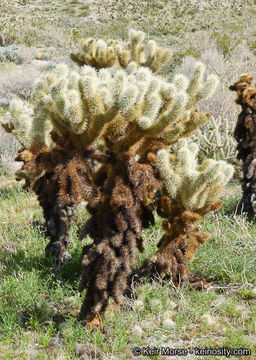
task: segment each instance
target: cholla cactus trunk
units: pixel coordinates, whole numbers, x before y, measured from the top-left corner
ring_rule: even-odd
[[[103,189],[103,196],[101,200],[95,207],[89,205],[89,210],[92,215],[91,219],[87,223],[83,232],[84,237],[87,233],[94,239],[94,243],[88,247],[84,248],[82,256],[83,271],[80,289],[88,288],[85,300],[80,311],[80,319],[86,319],[90,320],[97,316],[101,317],[104,313],[110,297],[113,297],[117,304],[123,304],[123,296],[127,286],[127,282],[132,272],[137,250],[142,251],[142,226],[148,226],[153,220],[152,212],[146,207],[147,201],[151,201],[159,185],[151,166],[146,164],[142,165],[136,162],[133,155],[126,151],[111,159],[113,166],[110,166],[108,175],[105,181]]]
[[[237,82],[230,86],[230,90],[236,91],[238,96],[236,102],[242,107],[242,111],[239,115],[236,127],[234,133],[235,138],[237,142],[237,149],[238,151],[237,158],[243,160],[242,171],[242,175],[241,180],[242,184],[243,196],[239,204],[239,211],[242,211],[246,213],[250,216],[256,216],[256,90],[252,83],[253,78],[245,74],[243,74]]]
[[[144,277],[152,279],[159,277],[172,281],[175,286],[179,287],[187,280],[189,275],[188,262],[194,259],[196,253],[200,245],[204,243],[208,238],[209,234],[199,232],[198,228],[195,223],[201,220],[203,212],[203,208],[200,214],[196,212],[188,211],[181,207],[177,206],[172,206],[170,197],[164,196],[158,201],[158,214],[165,219],[163,222],[163,226],[165,233],[160,241],[158,245],[159,251],[149,259],[147,259],[136,274],[139,279]],[[217,202],[211,210],[215,210],[221,206],[221,202]]]
[[[46,234],[50,239],[50,243],[46,246],[46,254],[51,256],[54,262],[58,264],[71,259],[68,249],[71,242],[68,232],[71,221],[74,214],[74,206],[84,200],[90,201],[93,204],[99,201],[100,194],[96,186],[94,186],[90,174],[93,170],[95,165],[93,156],[98,157],[89,151],[82,154],[76,153],[71,153],[65,150],[51,150],[39,143],[34,143],[29,149],[20,154],[20,158],[23,158],[24,163],[22,170],[25,174],[29,173],[33,178],[31,186],[32,190],[37,194],[39,203],[43,210],[45,220]]]

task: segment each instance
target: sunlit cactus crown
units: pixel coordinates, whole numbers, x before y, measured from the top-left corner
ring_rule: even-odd
[[[182,139],[178,142],[175,153],[170,156],[169,152],[165,150],[159,150],[157,154],[157,165],[163,179],[165,189],[168,195],[178,204],[182,204],[185,210],[190,210],[195,211],[198,209],[210,207],[212,203],[218,199],[222,192],[222,186],[228,182],[232,176],[234,171],[233,166],[223,161],[218,161],[207,159],[200,166],[198,163],[197,157],[199,149],[198,145],[194,143],[189,143],[186,139]]]
[[[131,62],[126,69],[106,69],[96,70],[89,66],[82,67],[79,72],[70,70],[65,64],[59,65],[54,71],[43,76],[36,82],[35,90],[32,96],[32,104],[15,100],[11,105],[11,114],[9,123],[5,123],[5,127],[14,127],[18,125],[21,130],[27,129],[25,136],[33,140],[38,139],[47,144],[49,143],[49,127],[54,128],[60,134],[72,138],[79,148],[85,148],[96,140],[101,138],[109,144],[119,144],[124,150],[124,146],[128,149],[143,137],[148,136],[157,136],[167,145],[174,143],[180,136],[189,136],[196,128],[207,120],[209,116],[194,109],[194,105],[199,99],[209,97],[213,92],[218,82],[217,78],[211,75],[204,81],[203,76],[204,67],[200,63],[196,65],[194,73],[190,80],[183,75],[176,75],[172,82],[168,82],[155,75],[150,69],[143,67],[138,67],[135,62]],[[198,78],[198,68],[202,72]]]
[[[111,67],[116,64],[124,68],[132,61],[136,62],[138,66],[144,66],[149,68],[154,72],[159,72],[164,65],[169,61],[172,56],[172,52],[170,49],[158,46],[154,40],[145,40],[146,33],[132,29],[129,31],[128,42],[120,42],[116,40],[108,40],[106,43],[103,39],[96,40],[92,38],[81,40],[80,49],[77,53],[72,53],[70,58],[81,66],[84,65],[89,65],[98,69],[102,68]]]

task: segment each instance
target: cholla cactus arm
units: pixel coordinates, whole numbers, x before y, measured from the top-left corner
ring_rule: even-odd
[[[190,96],[193,97],[198,93],[201,83],[202,83],[205,70],[205,65],[200,62],[198,62],[195,67],[194,73],[190,81],[187,91]]]
[[[144,49],[144,46],[143,41],[145,37],[145,33],[141,31],[137,31],[133,29],[132,28],[129,32],[129,42],[131,53],[131,60],[136,62],[136,63],[140,64],[141,60],[142,53]]]
[[[163,189],[164,195],[158,200],[158,212],[160,216],[164,217],[163,226],[165,233],[159,243],[157,253],[147,260],[144,263],[137,273],[139,277],[148,277],[153,278],[158,275],[168,279],[171,279],[176,286],[180,286],[188,277],[188,261],[193,259],[197,250],[201,244],[205,242],[209,235],[205,233],[200,233],[196,223],[209,211],[216,210],[222,205],[218,199],[222,192],[222,187],[231,177],[233,173],[233,167],[223,162],[219,162],[212,160],[208,160],[199,166],[197,158],[199,147],[195,144],[189,144],[187,140],[183,139],[178,142],[171,157],[169,152],[163,149],[158,151],[156,164],[163,180]]]
[[[166,189],[169,195],[174,198],[176,197],[178,188],[180,187],[181,181],[181,177],[179,173],[178,175],[170,165],[170,162],[168,152],[164,150],[159,150],[157,156],[157,166],[160,170],[161,175],[163,179]]]
[[[212,74],[208,76],[205,82],[203,82],[205,67],[202,63],[197,63],[195,67],[194,73],[190,81],[187,91],[190,97],[190,101],[188,103],[187,107],[188,109],[192,107],[199,101],[203,99],[205,99],[209,97],[213,94],[215,90],[218,85],[219,81],[216,75]]]
[[[198,149],[197,145],[190,146],[187,141],[183,140],[181,148],[177,150],[176,156],[177,160],[173,162],[162,161],[163,155],[166,160],[169,153],[162,149],[157,155],[157,165],[163,178],[166,190],[169,195],[174,201],[185,209],[188,210],[196,211],[201,208],[209,208],[211,202],[216,201],[219,195],[219,191],[214,195],[213,187],[216,189],[215,185],[221,186],[226,184],[232,176],[234,170],[232,166],[223,161],[205,160],[201,167],[196,166]],[[180,177],[179,187],[177,187],[175,192],[171,191],[169,193],[168,189],[171,188],[172,177],[167,175],[171,173],[170,171]]]
[[[52,129],[52,126],[49,121],[45,122],[38,121],[40,122],[35,121],[34,116],[34,109],[30,104],[19,99],[13,99],[10,104],[10,108],[5,120],[1,121],[1,124],[6,131],[12,133],[22,145],[26,148],[30,146],[34,142],[39,142],[48,146],[49,147],[53,147],[53,142],[50,136],[50,133]]]
[[[31,136],[32,120],[33,108],[26,103],[19,99],[14,99],[10,105],[10,110],[7,114],[5,119],[1,121],[1,124],[6,131],[13,134],[23,146],[29,146],[33,140]]]

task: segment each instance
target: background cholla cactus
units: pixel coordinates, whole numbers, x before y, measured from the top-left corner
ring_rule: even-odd
[[[243,196],[239,205],[239,210],[244,212],[251,216],[255,216],[256,212],[256,134],[256,89],[252,84],[253,78],[246,74],[242,74],[239,80],[230,86],[230,90],[237,92],[237,96],[236,103],[242,106],[242,110],[238,117],[238,119],[234,133],[235,138],[237,142],[237,152],[238,150],[237,158],[243,160],[241,183],[242,181]]]
[[[159,72],[164,65],[169,61],[172,56],[172,52],[170,49],[158,46],[154,40],[145,41],[145,34],[144,32],[131,29],[129,32],[129,37],[127,42],[123,43],[112,39],[105,42],[104,40],[86,39],[81,40],[80,49],[77,53],[72,53],[70,58],[81,66],[85,65],[89,65],[97,69],[111,67],[117,63],[125,69],[130,62],[136,62],[138,66],[142,66],[150,68],[154,73]]]
[[[196,130],[195,134],[193,136],[193,140],[198,143],[200,149],[199,156],[203,158],[207,157],[216,159],[217,160],[224,160],[232,164],[237,163],[236,154],[236,143],[233,134],[235,126],[235,123],[228,120],[228,118],[224,118],[220,116],[216,117],[218,118],[211,117],[209,121],[202,127]]]
[[[165,233],[158,245],[159,249],[157,253],[150,259],[146,260],[139,272],[139,276],[148,276],[152,277],[158,274],[164,277],[171,278],[176,286],[187,278],[188,272],[187,261],[193,259],[200,244],[205,242],[209,234],[199,232],[198,227],[194,224],[201,220],[202,216],[213,210],[217,210],[221,205],[219,198],[222,192],[222,187],[229,181],[233,174],[233,167],[223,161],[218,161],[207,159],[199,166],[197,157],[199,149],[198,145],[194,143],[189,144],[187,140],[184,139],[179,141],[178,145],[175,152],[171,154],[166,150],[159,150],[157,154],[157,166],[163,180],[163,195],[158,202],[158,213],[166,219],[162,222]]]

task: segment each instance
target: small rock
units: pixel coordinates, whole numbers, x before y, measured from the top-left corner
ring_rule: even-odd
[[[0,99],[0,106],[9,106],[10,100],[10,99],[3,97],[1,98]]]
[[[164,318],[162,319],[171,318],[175,318],[173,317],[177,314],[172,310],[167,310],[169,311],[165,311],[162,316]]]
[[[142,326],[144,330],[149,331],[147,330],[152,330],[154,327],[154,322],[152,325],[152,321],[148,320],[146,320],[142,322]]]
[[[76,297],[74,296],[69,296],[71,297],[64,298],[63,302],[64,302],[65,305],[74,306],[76,306]]]
[[[141,327],[137,325],[136,324],[132,330],[133,335],[136,336],[142,337],[144,333]]]
[[[22,162],[11,161],[13,162],[8,162],[4,163],[3,168],[4,166],[4,169],[8,174],[14,176],[16,172],[20,170],[22,166]]]
[[[68,338],[71,338],[73,335],[73,331],[71,327],[64,321],[62,322],[58,325],[58,329],[59,329],[62,335]]]
[[[64,347],[64,343],[60,337],[58,336],[51,338],[49,343],[45,350],[48,355],[55,356],[59,351],[61,349]]]
[[[218,296],[211,304],[212,307],[219,307],[223,305],[227,300],[225,295],[218,295]]]
[[[14,242],[9,242],[5,243],[1,246],[4,248],[5,252],[10,253],[15,253],[13,254],[17,253],[18,249],[18,245]]]
[[[133,304],[133,307],[135,311],[142,311],[144,307],[144,305],[143,301],[138,299],[139,300],[135,300]]]
[[[204,325],[210,330],[214,330],[215,332],[218,328],[218,326],[217,319],[212,316],[213,315],[207,314],[205,314],[201,316],[201,320]]]
[[[60,323],[59,322],[58,327],[59,331],[62,331],[68,327],[68,324],[64,321]]]
[[[174,310],[175,309],[177,308],[177,304],[173,301],[170,301],[168,304],[170,309]]]
[[[103,360],[106,358],[105,354],[100,350],[98,349],[93,345],[89,343],[84,344],[78,343],[77,342],[74,346],[74,350],[76,355],[81,359],[86,360],[92,359]]]
[[[150,301],[150,308],[152,312],[157,313],[161,312],[162,310],[162,304],[160,300],[158,299],[154,299]]]
[[[252,290],[253,296],[254,294],[256,298],[256,288],[255,286]]]
[[[167,318],[163,320],[162,325],[165,329],[173,329],[175,327],[175,323],[171,318]]]

